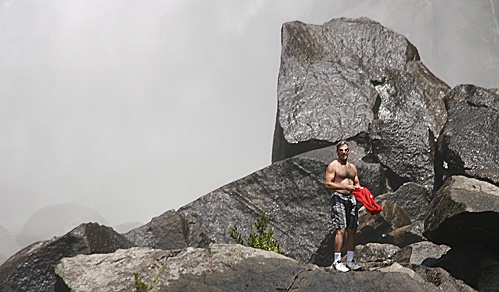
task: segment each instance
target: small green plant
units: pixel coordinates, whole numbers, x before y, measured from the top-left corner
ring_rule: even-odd
[[[272,228],[268,226],[269,222],[271,221],[271,217],[265,213],[265,211],[260,212],[260,217],[253,225],[257,232],[258,233],[250,233],[247,244],[246,245],[251,247],[277,252],[275,253],[283,254],[283,251],[280,247],[276,239],[273,238],[274,234]],[[228,230],[228,232],[236,243],[240,244],[245,245],[241,235],[238,230],[236,224],[234,224],[233,227]]]
[[[153,288],[151,287],[150,287],[145,283],[142,281],[142,275],[139,274],[141,273],[134,273],[135,282],[135,286],[136,292],[148,292]]]
[[[229,233],[235,242],[238,244],[244,245],[244,243],[241,235],[238,230],[236,225],[234,223],[233,227],[228,230]]]
[[[150,292],[154,287],[163,269],[163,267],[161,267],[153,280],[153,282],[149,286],[144,282],[142,280],[142,276],[141,274],[136,272],[133,275],[135,279],[135,286],[136,292]]]

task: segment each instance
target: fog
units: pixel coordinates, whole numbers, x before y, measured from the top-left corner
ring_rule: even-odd
[[[76,204],[97,211],[109,226],[130,222],[144,223],[170,209],[177,209],[217,188],[269,165],[276,110],[276,89],[280,58],[280,30],[283,23],[296,20],[319,25],[333,18],[366,16],[406,36],[418,49],[423,63],[437,76],[450,86],[467,83],[487,88],[499,87],[499,0],[392,1],[302,1],[166,0],[160,1],[100,0],[0,1],[0,225],[18,233],[37,210],[59,204]]]

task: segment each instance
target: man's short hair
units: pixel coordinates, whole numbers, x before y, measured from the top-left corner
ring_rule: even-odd
[[[341,147],[344,145],[345,145],[349,146],[348,142],[346,140],[342,140],[338,142],[336,146],[338,151],[340,148]]]

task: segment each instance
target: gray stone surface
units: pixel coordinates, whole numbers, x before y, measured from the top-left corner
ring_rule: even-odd
[[[141,247],[134,247],[127,249],[120,249],[115,252],[110,254],[78,255],[74,257],[63,258],[55,268],[55,272],[64,282],[71,291],[135,291],[135,280],[134,273],[139,273],[141,281],[149,285],[153,283],[155,276],[159,273],[167,258],[176,255],[179,251],[153,249]]]
[[[133,229],[124,235],[137,246],[144,246],[161,249],[181,249],[188,246],[184,237],[184,223],[181,216],[174,210],[170,210],[157,217],[155,217],[148,223],[140,227]]]
[[[207,248],[188,248],[181,251],[167,251],[144,248],[135,248],[128,250],[119,250],[113,254],[81,256],[63,259],[57,267],[56,272],[73,291],[134,291],[134,281],[133,273],[138,273],[142,276],[141,281],[148,285],[154,284],[154,291],[269,291],[286,290],[297,273],[318,267],[302,264],[297,261],[273,252],[237,245],[212,244]]]
[[[383,201],[381,205],[383,209],[381,213],[373,216],[368,213],[359,214],[359,225],[356,236],[356,244],[365,244],[370,242],[385,243],[393,244],[394,242],[390,240],[389,233],[401,227],[406,226],[411,224],[410,218],[408,216],[402,208],[396,204],[387,201]]]
[[[380,270],[357,272],[340,273],[332,271],[316,270],[298,274],[288,291],[348,291],[350,292],[359,291],[442,291],[432,284],[425,282],[419,277],[416,276],[412,277],[407,270],[397,269],[399,270],[387,270],[384,272]]]
[[[445,98],[446,105],[449,117],[438,140],[439,157],[437,172],[439,179],[454,175],[464,175],[488,181],[499,187],[499,95],[495,92],[471,85],[461,85],[454,88]]]
[[[424,226],[424,221],[420,220],[414,222],[409,225],[403,226],[390,231],[386,237],[386,242],[402,247],[418,242],[424,241],[427,239],[423,236]]]
[[[462,176],[451,176],[444,184],[436,194],[435,198],[431,203],[425,222],[425,230],[423,234],[432,241],[439,244],[445,244],[452,247],[469,242],[480,242],[492,245],[499,246],[499,227],[497,223],[499,220],[499,187],[489,183],[475,179]]]
[[[202,226],[212,241],[220,243],[234,243],[227,231],[235,224],[246,240],[250,232],[254,232],[253,225],[262,210],[272,217],[271,226],[275,232],[275,237],[280,243],[286,254],[306,262],[328,230],[330,213],[328,192],[324,187],[325,162],[320,162],[300,157],[296,157],[272,165],[214,191],[179,209],[179,213],[184,216],[195,215],[199,217]]]
[[[387,193],[376,197],[376,201],[380,203],[386,200],[396,204],[402,208],[403,208],[411,220],[413,222],[424,219],[428,210],[431,200],[431,194],[429,190],[423,186],[415,183],[410,182],[404,184],[396,191],[392,193]]]
[[[400,248],[396,246],[391,244],[375,243],[368,243],[364,245],[357,245],[355,249],[356,257],[355,255],[355,260],[360,263],[375,262],[391,261],[393,257],[400,249]]]
[[[407,246],[398,251],[393,257],[394,261],[401,263],[407,263],[417,265],[425,264],[429,265],[446,253],[449,249],[451,248],[445,245],[437,245],[431,242],[425,241],[422,242],[414,243]]]
[[[434,268],[421,265],[412,265],[412,268],[420,275],[422,279],[426,281],[432,283],[442,291],[450,291],[471,292],[476,290],[466,284],[461,280],[454,278],[450,273],[443,269],[438,267]]]
[[[174,210],[170,210],[154,218],[149,223],[129,231],[125,235],[135,246],[148,247],[159,249],[181,249],[188,246],[199,247],[207,246],[210,242],[208,238],[202,231],[196,216],[185,217]]]

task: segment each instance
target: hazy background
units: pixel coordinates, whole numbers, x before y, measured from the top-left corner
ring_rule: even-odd
[[[499,0],[471,0],[423,1],[419,0],[363,1],[340,0],[306,1],[165,0],[161,1],[97,0],[0,1],[0,225],[13,232],[20,232],[35,211],[38,231],[45,225],[77,224],[87,219],[80,212],[110,226],[131,222],[144,223],[170,209],[176,209],[221,186],[269,165],[276,110],[276,89],[280,58],[280,29],[284,22],[298,20],[308,23],[321,24],[333,18],[367,16],[406,36],[418,49],[424,64],[450,86],[469,83],[484,87],[499,87]],[[49,234],[60,235],[64,232],[56,228]]]

